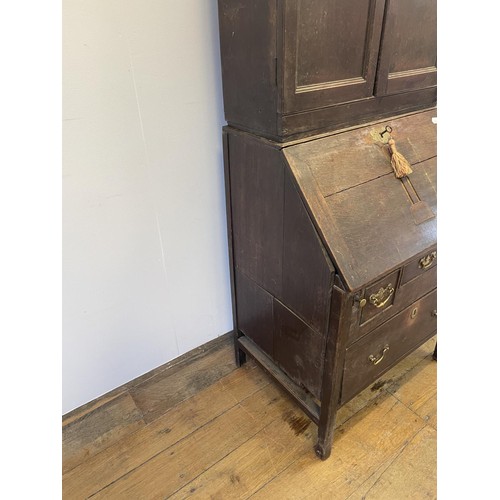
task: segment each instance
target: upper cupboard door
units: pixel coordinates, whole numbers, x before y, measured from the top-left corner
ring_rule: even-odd
[[[376,95],[382,95],[393,94],[435,86],[437,74],[436,29],[436,0],[387,0],[385,18],[376,88]]]
[[[373,95],[374,83],[384,7],[384,0],[284,0],[284,29],[285,62],[283,66],[284,86],[283,113],[287,114],[365,98]]]

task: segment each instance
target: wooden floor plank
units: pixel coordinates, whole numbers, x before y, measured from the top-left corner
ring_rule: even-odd
[[[188,498],[211,499],[233,499],[246,498],[259,489],[286,468],[301,454],[308,453],[317,437],[317,426],[289,400],[288,407],[279,417],[249,440],[188,484],[170,498],[176,500]]]
[[[399,450],[423,428],[426,423],[390,394],[382,393],[366,407],[351,418],[337,430],[334,439],[334,446],[331,457],[326,461],[319,461],[311,449],[299,458],[289,467],[251,497],[258,499],[280,498],[295,499],[314,498],[345,499],[355,491],[364,481],[370,475]]]
[[[387,390],[410,409],[420,416],[430,425],[437,430],[437,389],[436,385],[437,371],[437,363],[429,357],[426,361],[420,364],[412,371],[399,380],[390,385]]]
[[[106,488],[91,498],[122,499],[138,499],[147,491],[147,499],[167,498],[236,449],[255,435],[287,410],[290,404],[288,399],[274,384],[270,384],[196,431],[178,443],[164,451]]]
[[[137,405],[141,410],[147,423],[151,422],[182,401],[190,397],[216,382],[223,377],[236,369],[234,358],[234,348],[229,343],[225,342],[216,345],[209,355],[194,358],[172,368],[161,372],[130,388],[130,392]]]
[[[253,363],[246,363],[242,369],[233,372],[206,389],[172,409],[162,417],[89,459],[63,476],[63,498],[73,500],[86,498],[102,489],[177,442],[270,383],[269,377]]]
[[[429,341],[339,410],[332,457],[324,462],[318,460],[313,451],[318,429],[252,360],[234,372],[233,348],[226,340],[211,345],[207,356],[199,355],[192,363],[189,357],[167,369],[159,369],[67,415],[64,420],[66,471],[63,477],[63,498],[68,500],[88,498],[123,499],[188,498],[284,498],[368,499],[435,498],[436,396],[436,362],[430,360],[436,339]],[[219,362],[223,369],[213,368]]]
[[[350,496],[349,500],[361,499],[368,500],[433,499],[437,498],[436,487],[437,478],[436,473],[437,467],[436,430],[429,426],[425,426],[419,433],[402,448],[384,469],[364,484]]]
[[[125,392],[115,397],[101,401],[101,405],[95,405],[77,418],[72,417],[62,430],[62,453],[63,473],[70,471],[84,460],[98,453],[120,439],[124,436],[134,432],[145,425],[142,414],[129,394]]]

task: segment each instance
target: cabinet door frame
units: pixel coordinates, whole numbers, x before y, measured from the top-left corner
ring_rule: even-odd
[[[297,80],[298,13],[301,2],[306,0],[281,0],[283,20],[283,64],[281,69],[283,94],[281,101],[282,113],[287,114],[300,112],[367,98],[373,96],[382,28],[385,0],[369,0],[369,9],[363,67],[363,75],[358,77],[315,84],[298,86]]]
[[[395,50],[394,31],[391,24],[391,6],[395,4],[395,0],[386,0],[386,5],[383,24],[384,28],[380,44],[380,53],[375,90],[375,95],[380,96],[389,95],[423,89],[436,86],[437,84],[437,65],[396,72],[390,72],[391,57]]]

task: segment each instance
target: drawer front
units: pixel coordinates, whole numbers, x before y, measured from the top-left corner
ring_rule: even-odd
[[[402,277],[401,284],[405,284],[436,266],[437,264],[437,249],[435,248],[422,254],[416,259],[410,263],[403,267],[403,272]]]
[[[366,302],[365,302],[361,312],[360,323],[363,324],[380,314],[391,307],[394,301],[396,288],[398,283],[399,270],[398,270],[372,285],[367,287],[363,297]]]
[[[344,404],[395,364],[402,358],[433,335],[436,330],[437,324],[436,310],[437,298],[436,290],[430,293],[403,310],[388,321],[378,327],[361,339],[347,348],[344,369],[344,374],[342,386],[341,404]]]
[[[349,345],[366,335],[371,331],[414,302],[436,288],[437,284],[437,266],[433,265],[428,271],[398,287],[394,294],[394,300],[391,306],[382,309],[380,314],[371,317],[370,321],[359,324],[359,317],[360,302],[354,303],[352,325],[349,335],[348,344]]]

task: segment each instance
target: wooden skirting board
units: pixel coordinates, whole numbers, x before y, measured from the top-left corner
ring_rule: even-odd
[[[233,333],[228,332],[144,374],[121,386],[69,412],[62,417],[63,437],[63,472],[70,470],[75,463],[79,463],[82,458],[87,458],[129,433],[134,431],[152,421],[179,403],[218,381],[222,377],[236,369],[233,357]]]

